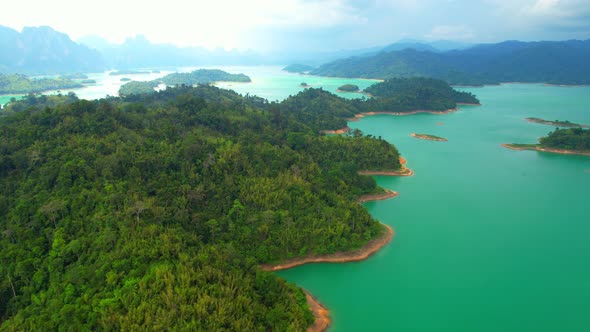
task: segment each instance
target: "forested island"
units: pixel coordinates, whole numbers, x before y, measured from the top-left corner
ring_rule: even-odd
[[[81,87],[84,85],[67,78],[54,78],[56,79],[45,78],[37,79],[18,74],[0,74],[0,94],[22,94],[44,92],[44,91],[77,88]]]
[[[449,141],[445,138],[433,135],[427,134],[423,134],[413,133],[409,135],[411,136],[419,139],[435,141],[440,141],[444,142]]]
[[[359,175],[358,170],[397,170],[401,169],[397,148],[382,139],[355,132],[338,137],[318,134],[323,125],[342,122],[355,103],[318,89],[308,89],[280,103],[270,103],[258,97],[241,95],[204,84],[198,87],[180,86],[148,94],[92,101],[78,100],[74,94],[37,97],[33,95],[8,105],[0,117],[0,129],[3,139],[0,161],[0,247],[0,330],[133,330],[162,329],[258,331],[304,331],[314,320],[302,290],[259,268],[260,264],[281,262],[288,259],[354,250],[387,232],[356,200],[366,194],[383,193],[371,177]]]
[[[357,85],[349,84],[345,84],[339,87],[338,87],[337,91],[342,92],[356,92],[360,91],[359,87]]]
[[[301,64],[292,64],[283,68],[282,70],[292,73],[297,73],[304,74],[316,69],[315,67],[307,65]]]
[[[216,82],[242,82],[246,83],[251,81],[250,77],[244,74],[232,74],[221,70],[213,69],[201,69],[188,73],[175,73],[169,74],[161,78],[146,82],[137,82],[135,81],[127,83],[121,86],[119,93],[121,95],[141,94],[155,92],[154,88],[160,84],[164,84],[169,86],[186,85],[190,86],[200,84],[208,84]]]
[[[589,125],[574,123],[571,122],[566,120],[564,121],[557,120],[553,121],[546,120],[539,118],[530,117],[525,119],[525,120],[529,122],[543,124],[550,125],[558,127],[565,127],[569,128],[571,127],[590,128],[590,126]]]
[[[503,144],[504,147],[516,150],[533,150],[557,153],[566,154],[571,154],[590,155],[590,129],[575,128],[563,129],[557,128],[546,136],[539,139],[539,144],[520,144],[516,143],[510,144]]]

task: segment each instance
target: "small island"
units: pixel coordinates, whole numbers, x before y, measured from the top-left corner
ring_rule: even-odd
[[[84,79],[79,81],[81,82],[79,83],[84,84],[96,84],[96,80],[92,79]]]
[[[359,92],[360,90],[358,86],[357,85],[349,84],[344,84],[337,89],[338,92]]]
[[[583,124],[573,123],[567,120],[563,121],[558,120],[552,121],[542,119],[540,118],[531,117],[524,119],[529,122],[541,124],[550,125],[558,127],[575,128],[575,127],[586,128],[590,128],[590,126],[588,125]]]
[[[437,141],[445,142],[449,140],[448,139],[432,135],[427,134],[423,134],[413,133],[409,135],[411,136],[420,139],[426,140]]]
[[[62,78],[50,79],[52,78],[42,78],[40,79],[30,78],[24,75],[16,74],[0,74],[0,94],[17,94],[36,93],[53,90],[77,88],[83,87],[83,85],[70,79]]]
[[[574,128],[568,129],[557,129],[545,137],[539,139],[540,144],[520,144],[516,143],[510,144],[502,144],[503,147],[515,150],[531,150],[564,154],[568,154],[585,155],[590,156],[590,129]]]
[[[303,82],[301,84],[300,82],[300,87],[307,88],[311,86],[307,84],[308,83]]]
[[[300,64],[292,64],[283,68],[282,70],[285,71],[292,73],[296,73],[305,74],[317,68],[308,65]]]
[[[217,82],[241,82],[246,83],[251,82],[250,77],[244,74],[233,74],[217,69],[201,69],[188,73],[175,73],[169,74],[161,78],[150,81],[141,82],[133,81],[127,83],[121,86],[119,90],[119,96],[128,96],[132,94],[143,94],[155,92],[154,88],[155,88],[162,84],[169,86],[182,86],[180,85],[194,86],[200,84],[209,84]]]
[[[122,82],[127,82],[131,81],[131,79],[126,77],[122,78],[119,80]]]

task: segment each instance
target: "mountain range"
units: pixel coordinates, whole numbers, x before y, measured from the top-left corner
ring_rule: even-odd
[[[374,54],[346,58],[327,63],[310,72],[310,74],[324,76],[371,78],[385,79],[396,77],[431,77],[444,80],[451,84],[464,85],[472,85],[493,84],[505,82],[534,82],[556,84],[590,84],[590,40],[570,40],[568,41],[551,41],[531,42],[509,41],[493,44],[482,44],[463,49],[440,52],[425,48],[421,49],[411,48],[400,50],[384,51]]]
[[[444,80],[454,85],[471,85],[494,84],[504,82],[537,82],[557,84],[590,84],[590,40],[548,41],[533,42],[507,41],[499,43],[473,45],[448,41],[423,42],[416,40],[404,40],[385,46],[329,52],[281,52],[269,54],[261,54],[257,52],[219,49],[209,50],[199,47],[179,47],[174,45],[152,43],[141,35],[127,39],[121,44],[113,44],[99,37],[93,36],[82,38],[78,43],[73,41],[65,34],[46,26],[38,27],[26,27],[20,32],[0,25],[0,46],[5,51],[0,53],[0,74],[16,73],[30,75],[46,75],[81,72],[99,72],[110,68],[127,69],[154,67],[202,66],[221,65],[251,65],[297,63],[321,66],[308,72],[312,75],[385,79],[397,77],[430,77]]]
[[[65,34],[58,32],[47,26],[37,27],[26,27],[20,32],[4,26],[0,26],[0,64],[0,73],[14,73],[34,75],[39,75],[75,72],[92,72],[105,70],[106,66],[102,56],[99,52],[74,42]]]

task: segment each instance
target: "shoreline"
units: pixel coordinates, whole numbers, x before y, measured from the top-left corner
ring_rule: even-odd
[[[261,265],[261,270],[273,272],[288,269],[310,263],[341,263],[361,261],[366,259],[375,253],[384,246],[391,241],[394,235],[394,231],[389,225],[381,224],[385,229],[384,234],[368,242],[361,248],[353,251],[345,252],[339,252],[331,254],[316,256],[310,256],[302,258],[296,258],[288,260],[278,264],[265,264]]]
[[[514,146],[510,144],[501,144],[502,147],[513,150],[522,151],[526,150],[552,153],[570,155],[577,155],[590,156],[590,151],[580,151],[560,149],[544,148],[538,146],[526,147],[522,147]]]
[[[321,133],[326,134],[331,134],[338,135],[343,134],[349,131],[350,129],[351,128],[347,126],[345,127],[340,129],[334,130],[322,130]]]
[[[384,170],[380,171],[364,170],[358,171],[358,174],[361,175],[376,176],[374,175],[381,176],[410,176],[414,175],[414,171],[402,165],[402,166],[401,170]]]
[[[329,326],[331,321],[330,319],[329,312],[326,307],[321,304],[313,295],[306,290],[304,290],[307,302],[310,308],[315,319],[314,323],[309,327],[308,326],[307,332],[322,332],[326,330]]]
[[[369,194],[360,196],[357,200],[357,202],[362,203],[364,203],[372,201],[377,201],[384,200],[397,197],[400,194],[397,192],[386,188],[384,193],[376,194]]]
[[[457,102],[456,104],[459,106],[482,106],[482,104],[480,103],[467,103]]]
[[[413,115],[423,113],[427,113],[431,114],[440,115],[446,114],[458,111],[458,108],[454,108],[452,109],[448,109],[444,111],[426,110],[416,110],[405,112],[398,112],[378,111],[366,112],[357,114],[352,118],[345,119],[349,121],[353,122],[360,121],[358,120],[367,116],[382,115],[393,115],[400,116]]]
[[[443,142],[447,142],[448,140],[448,139],[440,137],[434,137],[430,135],[423,134],[411,133],[410,136],[411,136],[418,139],[426,140]]]

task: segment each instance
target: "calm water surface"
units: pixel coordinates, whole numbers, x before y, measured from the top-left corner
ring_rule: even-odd
[[[479,97],[484,105],[479,107],[464,106],[458,112],[446,115],[384,116],[369,117],[350,125],[367,133],[383,137],[397,146],[416,174],[406,178],[376,177],[380,185],[400,192],[400,197],[387,201],[365,203],[374,218],[394,227],[396,234],[392,243],[367,261],[357,263],[309,265],[278,273],[284,277],[309,290],[330,309],[333,319],[333,331],[590,331],[590,157],[558,155],[531,151],[514,151],[502,148],[499,144],[515,142],[533,143],[554,128],[524,121],[525,116],[590,124],[590,87],[556,87],[513,84],[469,89]],[[448,138],[448,142],[423,141],[408,136],[412,132],[432,134]]]

